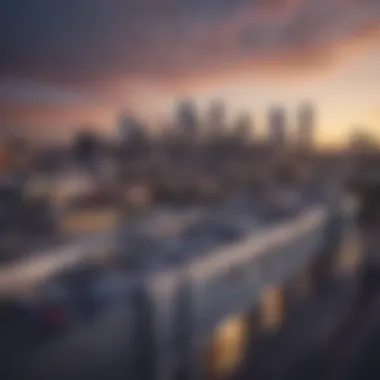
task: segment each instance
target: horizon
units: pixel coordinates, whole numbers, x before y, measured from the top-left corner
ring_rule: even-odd
[[[305,99],[310,100],[318,107],[316,139],[319,146],[343,146],[357,127],[364,128],[379,142],[380,97],[376,90],[380,87],[378,71],[380,60],[380,3],[373,0],[360,1],[350,0],[209,0],[185,2],[181,0],[138,1],[92,0],[65,1],[59,0],[33,0],[22,8],[13,3],[2,5],[1,22],[0,53],[4,58],[0,64],[0,127],[4,132],[17,130],[35,139],[54,140],[67,139],[79,125],[92,125],[94,130],[112,134],[117,115],[124,109],[151,124],[162,124],[170,121],[174,105],[182,98],[192,97],[202,113],[212,99],[224,99],[230,118],[235,118],[243,111],[248,112],[263,130],[265,113],[272,104],[282,103],[293,119],[297,105]],[[16,24],[18,33],[12,33]]]

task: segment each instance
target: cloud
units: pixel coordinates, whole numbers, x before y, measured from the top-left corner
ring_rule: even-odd
[[[28,104],[38,106],[53,106],[82,107],[92,107],[100,105],[108,100],[105,96],[101,94],[67,90],[61,87],[56,87],[51,85],[31,82],[29,81],[5,81],[0,84],[0,102],[3,101],[21,104]]]
[[[351,49],[354,40],[357,49],[379,40],[380,2],[376,0],[19,0],[0,3],[0,83],[0,101],[58,104],[92,104],[103,100],[105,84],[125,82],[153,81],[165,84],[188,82],[196,77],[211,77],[238,70],[253,71],[256,67],[259,72],[297,72],[329,64],[334,61],[336,55],[344,59],[346,46]]]
[[[24,77],[39,80],[46,80],[82,82],[107,79],[121,75],[142,75],[163,76],[175,73],[183,74],[192,69],[211,69],[223,57],[226,66],[240,57],[254,58],[311,45],[335,42],[342,43],[364,29],[378,25],[380,18],[380,3],[372,0],[360,1],[328,0],[181,0],[138,0],[20,0],[9,2],[2,2],[0,6],[0,72],[3,76]]]

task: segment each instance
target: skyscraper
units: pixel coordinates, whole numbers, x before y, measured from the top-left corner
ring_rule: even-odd
[[[192,136],[196,135],[198,131],[198,120],[196,108],[192,101],[186,100],[180,103],[177,108],[177,115],[178,128],[181,135]]]
[[[304,103],[299,107],[298,114],[298,132],[297,139],[298,147],[304,150],[308,150],[312,148],[314,144],[314,136],[315,118],[314,107],[309,103]]]
[[[241,114],[237,119],[234,126],[234,134],[239,137],[242,138],[247,138],[251,136],[253,131],[251,130],[253,129],[251,117],[247,114]]]
[[[118,125],[120,140],[121,138],[122,143],[125,143],[132,140],[137,135],[139,127],[137,121],[131,116],[126,114],[122,114],[119,119]]]
[[[214,100],[210,105],[208,112],[208,116],[209,130],[212,135],[220,135],[224,132],[226,125],[226,111],[225,104],[220,100]]]
[[[272,145],[276,147],[281,147],[285,146],[287,142],[286,129],[286,115],[285,111],[282,107],[276,106],[269,109],[269,140]]]
[[[376,144],[374,143],[373,139],[369,133],[367,132],[365,127],[360,127],[362,128],[357,128],[352,134],[351,136],[349,145],[350,149],[353,153],[360,154],[374,150],[376,148]]]

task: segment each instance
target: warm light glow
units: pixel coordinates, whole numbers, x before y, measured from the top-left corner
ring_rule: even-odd
[[[239,365],[243,359],[246,347],[246,341],[248,334],[248,324],[244,317],[240,316],[233,317],[221,323],[216,329],[213,335],[211,343],[207,353],[208,367],[212,377],[217,379],[224,378],[231,374]]]
[[[344,237],[342,244],[337,255],[336,266],[336,271],[345,275],[349,275],[354,273],[359,266],[362,258],[362,253],[359,236],[357,232],[352,231]]]
[[[261,307],[261,317],[262,325],[265,329],[272,330],[276,330],[281,324],[283,320],[284,314],[284,298],[283,291],[281,287],[271,287],[264,291],[262,296]]]
[[[63,216],[60,227],[60,231],[64,234],[76,234],[96,232],[100,231],[109,230],[116,226],[119,220],[119,215],[116,209],[104,209],[102,210],[93,210],[73,212]]]

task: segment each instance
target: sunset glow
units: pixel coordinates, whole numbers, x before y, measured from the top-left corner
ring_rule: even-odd
[[[272,103],[281,103],[289,112],[290,121],[294,117],[297,105],[305,99],[313,102],[318,108],[318,124],[317,139],[321,144],[339,145],[345,142],[354,127],[366,128],[379,139],[380,96],[377,90],[380,85],[379,65],[380,61],[380,4],[376,1],[323,0],[273,1],[171,1],[167,0],[138,2],[131,0],[124,2],[100,0],[60,1],[38,0],[33,6],[22,9],[12,5],[4,5],[0,17],[1,26],[0,51],[5,59],[0,64],[0,126],[5,131],[19,129],[37,138],[65,139],[80,125],[87,124],[104,133],[114,133],[116,116],[123,110],[131,111],[156,128],[171,119],[175,103],[184,95],[194,98],[202,114],[212,98],[224,99],[231,119],[244,110],[253,116],[259,133],[264,130],[266,110]],[[17,35],[12,34],[12,26],[18,19],[20,23]]]

